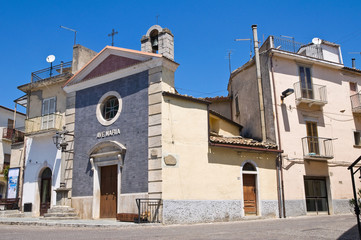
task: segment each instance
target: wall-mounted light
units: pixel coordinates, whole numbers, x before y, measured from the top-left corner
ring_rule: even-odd
[[[53,143],[55,144],[56,148],[64,152],[66,151],[66,146],[67,148],[68,143],[66,142],[65,135],[69,135],[72,136],[74,135],[67,133],[70,131],[67,131],[65,125],[63,128],[63,131],[57,132],[56,133],[52,138],[53,138]]]
[[[282,92],[281,98],[282,104],[284,99],[285,98],[293,93],[294,93],[294,89],[290,88],[286,89],[286,90]]]

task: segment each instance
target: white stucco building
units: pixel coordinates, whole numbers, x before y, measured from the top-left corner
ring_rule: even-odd
[[[340,45],[316,38],[310,44],[304,45],[282,38],[271,36],[260,46],[261,94],[257,85],[256,66],[254,59],[232,72],[228,87],[229,93],[233,100],[233,114],[232,119],[244,126],[243,133],[248,137],[276,143],[283,152],[279,157],[278,179],[282,184],[282,193],[280,197],[283,205],[283,213],[285,217],[312,214],[326,214],[349,213],[350,207],[348,202],[352,197],[352,189],[350,173],[346,168],[361,155],[360,142],[361,119],[359,114],[360,102],[361,70],[344,67]],[[264,114],[265,124],[262,128],[261,120],[262,116],[260,102],[264,104]],[[266,138],[262,139],[263,130]]]

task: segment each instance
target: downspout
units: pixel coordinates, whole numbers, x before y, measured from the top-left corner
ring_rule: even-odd
[[[255,56],[256,71],[258,87],[259,102],[260,112],[261,124],[262,140],[264,143],[267,139],[266,137],[265,118],[264,102],[263,95],[262,80],[261,75],[260,62],[259,51],[258,42],[257,29],[257,25],[252,25],[253,35],[254,46]]]
[[[283,164],[282,153],[278,153],[278,157],[276,160],[277,171],[278,195],[279,200],[281,200],[281,204],[279,201],[279,209],[280,219],[283,215],[284,219],[286,216],[285,206],[284,193],[283,172]],[[270,57],[271,73],[272,79],[273,91],[275,107],[275,112],[277,128],[277,133],[279,149],[280,150],[282,151],[282,146],[281,142],[280,129],[279,119],[278,115],[277,102],[276,92],[275,88],[274,71],[272,57],[273,59],[273,52]],[[281,207],[282,209],[282,214],[281,211]]]

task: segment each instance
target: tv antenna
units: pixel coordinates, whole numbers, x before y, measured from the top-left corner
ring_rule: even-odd
[[[52,64],[55,60],[55,56],[53,55],[49,55],[46,59],[47,62],[50,63],[50,78],[52,75],[52,68],[53,70]]]
[[[229,69],[231,75],[231,58],[232,50],[229,50],[228,52],[228,56],[227,57],[229,61]]]
[[[250,43],[250,59],[252,59],[252,39],[248,38],[246,39],[236,39],[233,41],[249,41]]]
[[[74,32],[74,45],[76,45],[76,37],[77,31],[73,29],[68,28],[64,26],[60,26],[60,28],[61,28]]]
[[[349,52],[349,54],[360,54],[361,56],[361,52]]]

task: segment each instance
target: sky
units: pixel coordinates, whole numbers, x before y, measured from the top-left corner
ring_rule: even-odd
[[[77,30],[77,43],[98,52],[111,43],[111,38],[107,36],[114,29],[118,32],[114,40],[114,46],[131,49],[140,50],[140,39],[152,25],[158,24],[164,28],[169,28],[174,35],[175,47],[175,61],[180,64],[175,74],[175,87],[181,93],[197,97],[216,96],[226,96],[229,76],[229,51],[231,51],[231,69],[233,70],[241,66],[249,60],[250,45],[248,41],[233,41],[240,38],[252,38],[252,25],[257,24],[259,41],[265,39],[270,35],[279,36],[284,35],[292,37],[298,42],[309,43],[315,37],[340,44],[345,66],[351,67],[351,58],[356,58],[356,67],[361,69],[361,55],[351,52],[361,52],[361,4],[361,0],[341,1],[337,0],[299,1],[268,1],[261,0],[255,1],[219,1],[215,0],[201,1],[171,1],[121,1],[101,1],[89,0],[85,1],[49,0],[15,1],[0,1],[0,58],[1,82],[0,105],[13,109],[15,99],[25,94],[16,87],[31,82],[31,72],[50,67],[45,58],[51,54],[56,56],[54,64],[71,61],[74,38],[73,32],[60,28],[60,25]],[[24,108],[18,108],[23,112]]]

